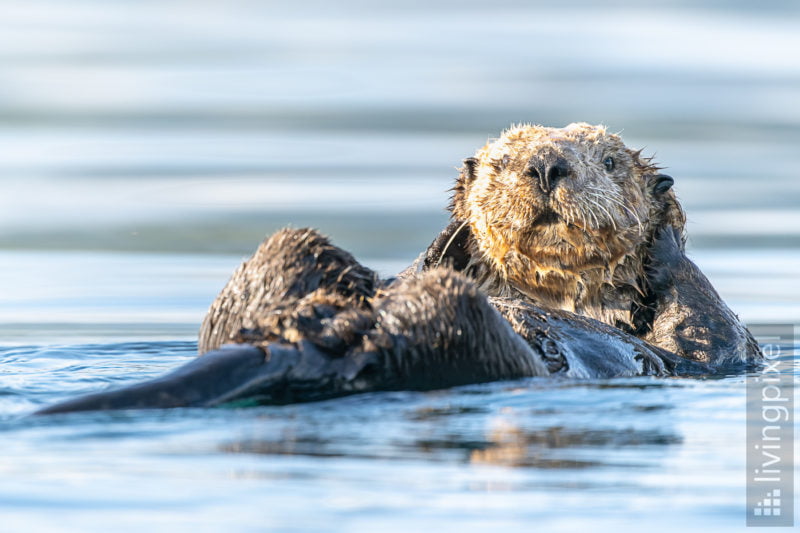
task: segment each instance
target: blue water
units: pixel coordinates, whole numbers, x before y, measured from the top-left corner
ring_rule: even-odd
[[[516,531],[731,531],[745,528],[745,377],[713,379],[632,379],[585,382],[523,380],[424,393],[383,393],[297,406],[27,417],[36,408],[79,394],[154,377],[194,357],[197,330],[207,307],[232,271],[268,233],[286,224],[316,226],[373,268],[389,276],[411,261],[444,224],[450,185],[461,160],[511,122],[530,121],[559,126],[575,120],[604,123],[666,166],[689,217],[690,253],[734,310],[748,323],[799,323],[800,315],[800,186],[797,147],[800,142],[800,9],[795,2],[604,2],[432,1],[385,5],[360,0],[273,2],[6,0],[0,8],[0,530],[5,531]]]

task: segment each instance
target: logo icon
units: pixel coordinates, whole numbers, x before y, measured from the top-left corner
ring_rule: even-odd
[[[753,509],[754,516],[781,516],[781,501],[780,499],[781,493],[780,489],[775,489],[766,493],[766,497],[761,501],[756,503],[755,507]]]

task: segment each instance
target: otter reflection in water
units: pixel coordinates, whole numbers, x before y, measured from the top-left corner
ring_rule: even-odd
[[[684,253],[684,214],[671,188],[674,180],[602,127],[574,123],[562,129],[528,126],[514,126],[464,161],[451,204],[451,222],[414,264],[395,279],[383,280],[314,230],[282,230],[266,240],[233,275],[210,308],[200,331],[198,359],[161,378],[119,390],[82,397],[39,411],[49,413],[83,410],[220,405],[235,402],[274,404],[316,400],[375,390],[425,390],[496,380],[538,376],[597,378],[642,375],[689,375],[741,368],[762,358],[753,338]]]

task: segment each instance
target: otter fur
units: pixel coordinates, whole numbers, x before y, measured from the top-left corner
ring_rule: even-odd
[[[489,298],[464,274],[442,267],[391,281],[380,281],[375,274],[312,229],[284,230],[273,235],[241,266],[215,300],[200,331],[200,357],[160,378],[120,389],[80,397],[42,409],[37,414],[52,414],[93,410],[215,406],[225,404],[279,404],[326,399],[356,393],[386,390],[426,390],[506,379],[529,377],[604,378],[645,375],[662,376],[711,373],[711,367],[686,361],[599,321],[512,298]]]
[[[581,123],[560,129],[529,125],[514,126],[464,161],[450,206],[452,220],[414,264],[395,279],[384,280],[313,229],[282,230],[264,241],[252,257],[240,266],[212,304],[199,333],[200,357],[164,377],[123,389],[91,395],[46,408],[40,415],[86,410],[220,405],[239,402],[275,404],[315,400],[377,390],[424,390],[505,379],[531,377],[604,378],[641,375],[665,376],[706,374],[759,362],[761,355],[756,342],[684,252],[685,217],[672,189],[673,179],[604,128]]]
[[[759,348],[745,327],[728,308],[699,269],[685,255],[685,216],[672,188],[674,180],[640,152],[626,147],[621,138],[600,126],[578,123],[559,128],[530,125],[513,126],[463,161],[450,206],[451,223],[406,274],[446,264],[469,275],[490,296],[519,298],[548,308],[559,309],[600,320],[686,358],[706,363],[744,362],[760,356]]]

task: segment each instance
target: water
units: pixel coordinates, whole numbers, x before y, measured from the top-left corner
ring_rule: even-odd
[[[206,308],[230,273],[267,233],[287,224],[319,227],[369,265],[389,275],[411,261],[445,222],[448,190],[461,160],[510,122],[602,122],[666,165],[689,216],[690,253],[745,322],[796,323],[800,320],[800,187],[797,148],[800,138],[800,10],[795,2],[651,2],[594,2],[442,1],[381,5],[357,0],[272,2],[6,0],[0,4],[0,437],[0,522],[2,531],[258,531],[573,530],[729,531],[744,527],[744,379],[633,379],[586,382],[522,380],[425,393],[372,394],[300,406],[77,415],[37,419],[24,416],[36,408],[78,394],[151,378],[194,357],[196,332]]]

